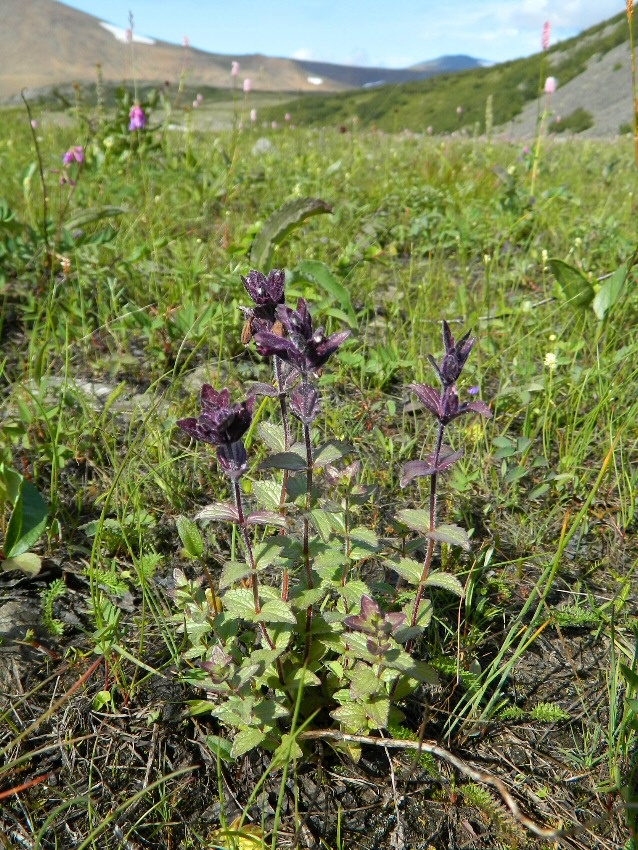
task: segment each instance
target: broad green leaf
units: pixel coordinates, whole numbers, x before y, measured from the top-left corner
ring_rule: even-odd
[[[613,274],[601,284],[599,291],[595,295],[592,306],[596,316],[600,321],[604,321],[608,313],[617,302],[621,295],[629,270],[627,262],[615,270]]]
[[[265,221],[263,227],[255,237],[252,244],[250,255],[251,267],[262,270],[266,275],[271,268],[275,249],[291,232],[302,224],[308,218],[317,215],[332,212],[332,207],[321,199],[309,198],[299,198],[286,202]]]
[[[259,746],[266,738],[266,734],[260,730],[256,729],[246,729],[237,733],[233,741],[231,752],[231,757],[235,759],[249,751]]]
[[[64,223],[65,230],[72,231],[82,228],[88,224],[110,217],[126,214],[130,211],[125,208],[111,205],[106,205],[98,207],[88,208],[76,213]]]
[[[4,571],[9,571],[18,569],[30,576],[34,576],[39,573],[41,566],[41,558],[36,554],[28,552],[9,558],[0,561],[0,569]]]
[[[231,753],[232,747],[232,743],[228,740],[220,736],[214,735],[206,735],[206,744],[213,754],[215,756],[226,762],[233,761]]]
[[[204,551],[204,544],[200,533],[194,522],[184,516],[178,516],[176,521],[177,531],[185,551],[188,556],[192,558],[197,558],[201,557]]]
[[[357,734],[366,730],[368,725],[366,712],[362,705],[355,703],[348,703],[339,707],[330,713],[330,716],[338,722],[348,732]]]
[[[471,548],[469,538],[467,532],[459,526],[452,524],[443,524],[436,527],[433,532],[427,532],[426,536],[438,542],[445,543],[449,545],[459,546],[468,552]]]
[[[272,599],[266,602],[262,605],[260,614],[255,617],[255,620],[260,622],[289,623],[296,626],[297,620],[289,605],[281,599],[277,600]]]
[[[503,477],[503,483],[513,483],[519,480],[524,477],[528,474],[528,470],[525,466],[521,465],[517,465],[517,466],[510,468],[507,472]]]
[[[352,305],[350,293],[334,275],[325,263],[313,260],[306,260],[299,263],[293,271],[295,275],[314,282],[317,286],[334,299],[342,311],[351,327],[356,327],[356,316]]]
[[[261,481],[252,481],[252,490],[258,504],[268,510],[277,510],[280,504],[281,490],[281,484],[276,481],[265,480]]]
[[[366,583],[360,580],[352,580],[347,582],[343,587],[336,588],[337,592],[342,595],[350,606],[355,605],[359,605],[364,594],[369,594],[369,589]]]
[[[288,733],[284,733],[280,744],[274,752],[271,763],[271,768],[278,768],[290,763],[292,759],[300,759],[303,755],[303,751],[297,742],[294,734]]]
[[[349,454],[353,451],[352,446],[336,440],[331,440],[318,447],[315,451],[313,461],[315,467],[321,467],[334,462]]]
[[[323,541],[327,542],[333,532],[333,528],[329,513],[320,509],[314,509],[309,512],[310,520]]]
[[[410,584],[417,585],[420,583],[423,570],[423,565],[411,559],[406,558],[402,558],[397,561],[386,560],[384,564],[397,573]]]
[[[464,594],[464,590],[462,585],[458,579],[453,575],[448,573],[435,571],[429,574],[425,582],[425,586],[438,587],[444,589],[462,598]]]
[[[382,689],[383,685],[371,667],[362,667],[354,671],[351,680],[350,691],[352,699],[356,700],[362,697],[377,693]]]
[[[388,723],[390,708],[390,700],[386,697],[373,697],[365,705],[366,712],[373,724],[373,728],[382,729],[386,727]]]
[[[551,271],[556,278],[571,305],[578,308],[586,308],[593,300],[595,295],[593,287],[585,276],[578,269],[559,259],[551,258],[548,262]]]
[[[306,460],[295,452],[291,451],[286,452],[280,452],[273,455],[261,462],[259,466],[259,470],[270,469],[279,469],[293,471],[299,471],[307,468]]]
[[[0,464],[0,494],[3,501],[8,500],[13,507],[20,493],[20,487],[25,478],[18,471],[4,464]]]
[[[375,533],[370,529],[362,526],[352,529],[350,536],[351,541],[350,558],[354,560],[359,560],[370,556],[378,551],[378,539]]]
[[[24,478],[20,484],[20,490],[8,523],[4,544],[4,554],[6,558],[14,558],[26,552],[35,543],[45,530],[47,519],[47,507],[42,497],[36,488]]]
[[[214,503],[203,508],[194,518],[198,520],[206,520],[221,521],[235,523],[239,523],[239,515],[235,506],[230,503]]]
[[[423,509],[405,509],[397,513],[397,519],[405,525],[423,535],[428,536],[430,528],[430,517],[429,512]]]
[[[224,608],[228,615],[253,622],[256,620],[252,590],[247,588],[238,588],[227,591],[223,596],[222,601]]]
[[[285,435],[283,427],[274,423],[264,422],[260,422],[257,427],[259,435],[263,441],[272,452],[280,453],[285,451]]]
[[[268,538],[254,546],[254,556],[257,569],[262,569],[273,564],[282,564],[285,559],[284,552],[286,548],[286,540],[279,535]]]
[[[236,582],[252,574],[252,569],[244,562],[238,562],[232,561],[226,563],[223,568],[219,583],[219,589],[224,589],[231,586]]]

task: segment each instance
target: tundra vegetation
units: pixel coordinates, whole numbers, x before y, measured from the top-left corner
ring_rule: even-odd
[[[116,110],[75,108],[63,128],[38,111],[2,113],[0,233],[1,339],[0,836],[5,846],[98,848],[395,847],[634,847],[636,833],[638,689],[636,548],[638,321],[633,144],[628,138],[602,144],[545,138],[534,154],[521,145],[471,139],[330,129],[269,128],[238,113],[234,129],[217,134],[175,130],[161,96],[120,94]]]

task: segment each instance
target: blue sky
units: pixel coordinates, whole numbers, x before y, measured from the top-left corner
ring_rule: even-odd
[[[385,67],[403,67],[446,54],[466,54],[489,61],[502,61],[539,52],[543,21],[550,21],[552,29],[551,44],[568,37],[625,9],[626,0],[446,0],[271,0],[66,0],[66,5],[82,10],[116,26],[127,28],[129,11],[133,12],[135,32],[179,44],[186,35],[193,47],[231,56],[252,53],[349,64]]]

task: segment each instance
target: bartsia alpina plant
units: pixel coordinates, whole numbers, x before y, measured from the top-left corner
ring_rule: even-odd
[[[209,711],[225,727],[234,731],[231,755],[237,757],[258,745],[282,757],[291,736],[285,737],[294,711],[300,711],[297,722],[309,721],[314,712],[329,715],[343,732],[367,734],[403,720],[400,702],[418,688],[437,683],[436,673],[426,662],[411,655],[412,645],[422,636],[432,617],[432,603],[425,595],[431,585],[462,597],[463,589],[455,575],[432,569],[437,544],[469,549],[469,536],[457,526],[438,524],[436,506],[437,479],[463,454],[443,444],[444,430],[460,416],[474,414],[490,417],[489,407],[481,400],[460,401],[457,385],[476,340],[467,333],[456,342],[446,322],[443,326],[444,355],[440,362],[430,359],[442,389],[416,383],[409,387],[424,408],[440,422],[435,450],[425,459],[413,460],[403,468],[402,486],[419,477],[431,477],[430,511],[404,510],[397,514],[399,522],[423,536],[408,551],[426,550],[422,561],[385,552],[374,530],[361,523],[363,509],[376,489],[357,480],[362,468],[357,460],[344,461],[354,448],[335,439],[320,441],[321,386],[316,379],[350,337],[350,331],[327,332],[314,321],[307,301],[300,297],[294,309],[285,305],[285,272],[274,268],[266,275],[253,269],[241,280],[253,305],[241,307],[245,320],[242,341],[273,362],[273,382],[252,383],[247,400],[231,403],[229,389],[201,388],[200,415],[178,420],[178,426],[193,439],[215,447],[220,466],[232,489],[233,502],[215,502],[200,510],[198,520],[231,523],[239,532],[245,560],[227,559],[218,577],[207,574],[211,589],[206,593],[179,570],[175,572],[176,622],[187,638],[189,667],[183,678],[207,691]],[[375,560],[399,575],[408,588],[386,584],[382,591],[368,583],[367,564]],[[242,439],[254,428],[270,453],[252,470]],[[200,554],[204,549],[197,527],[182,517],[178,526],[184,547]],[[268,398],[279,401],[281,424],[267,419],[253,423],[255,395],[265,396],[260,413],[268,408]],[[297,742],[294,757],[303,754]]]

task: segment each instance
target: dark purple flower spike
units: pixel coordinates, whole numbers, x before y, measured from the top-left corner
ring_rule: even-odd
[[[303,375],[320,370],[329,358],[350,335],[350,331],[344,331],[326,337],[322,326],[313,331],[312,319],[305,299],[299,298],[296,311],[282,305],[276,308],[276,317],[281,323],[288,336],[280,337],[273,332],[263,331],[254,336],[258,352],[263,356],[276,356],[298,369]]]
[[[475,337],[470,338],[470,332],[467,332],[456,344],[447,321],[443,320],[443,338],[445,349],[445,354],[439,367],[432,355],[427,354],[430,361],[444,387],[449,387],[457,381],[476,341]]]
[[[274,269],[269,272],[268,277],[256,270],[251,270],[247,277],[240,276],[248,294],[254,303],[255,307],[240,307],[245,316],[245,323],[242,332],[242,343],[247,344],[254,335],[261,331],[272,331],[277,334],[281,333],[281,327],[275,318],[275,312],[278,305],[283,304],[284,296],[285,271]]]
[[[247,457],[241,439],[250,426],[252,419],[252,412],[254,404],[254,397],[250,396],[243,402],[230,405],[230,394],[227,387],[219,392],[209,385],[204,383],[201,390],[201,405],[202,411],[197,418],[191,417],[177,421],[177,425],[194,439],[216,446],[218,459],[225,473],[234,478],[239,477],[247,469]]]
[[[453,384],[445,386],[443,393],[439,394],[435,389],[426,384],[412,384],[408,387],[417,397],[424,407],[437,418],[442,425],[447,425],[456,418],[465,414],[477,413],[488,418],[492,418],[492,413],[488,405],[479,400],[470,402],[459,402],[457,387]]]

